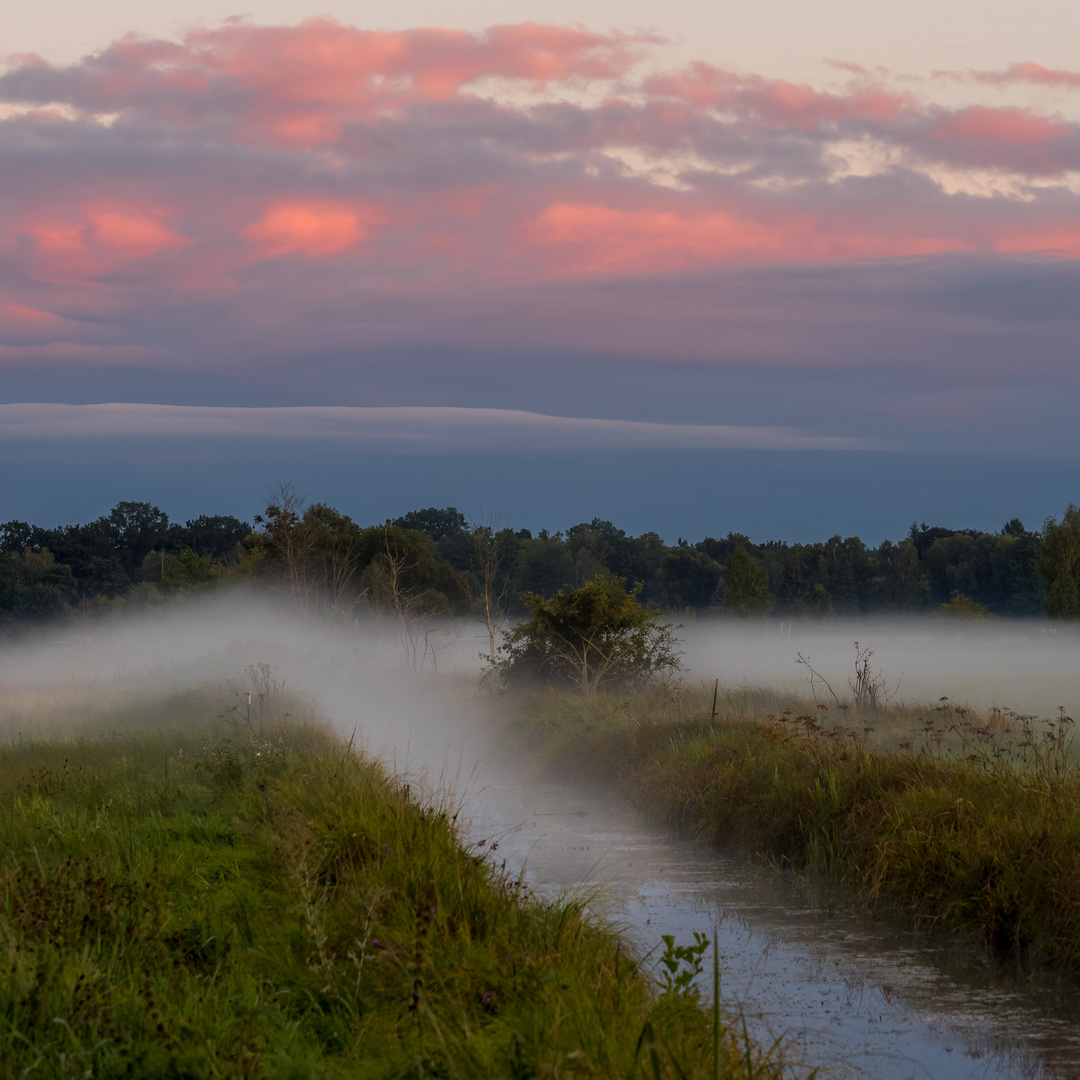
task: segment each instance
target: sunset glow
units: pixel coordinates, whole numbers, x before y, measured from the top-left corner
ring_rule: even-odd
[[[284,26],[230,19],[167,39],[130,34],[68,63],[24,53],[10,58],[0,80],[0,147],[6,170],[0,201],[0,362],[12,376],[8,400],[48,400],[48,372],[141,372],[135,394],[151,405],[161,380],[192,371],[245,382],[252,369],[265,373],[267,401],[289,404],[302,369],[305,401],[357,404],[535,408],[508,373],[511,356],[559,366],[578,355],[598,364],[708,365],[716,380],[768,380],[776,369],[819,373],[809,415],[782,395],[718,393],[715,418],[698,393],[671,404],[657,420],[778,426],[859,440],[885,425],[891,446],[927,445],[918,434],[936,410],[917,404],[968,389],[954,429],[935,428],[931,439],[989,436],[1017,400],[1037,441],[1052,429],[1030,423],[1043,393],[1055,409],[1074,370],[1069,359],[1073,260],[1080,258],[1080,122],[1068,96],[1080,89],[1080,72],[1028,59],[909,76],[843,58],[821,84],[742,69],[734,56],[673,60],[662,33],[524,21],[474,31],[454,27],[364,28],[323,16]],[[606,416],[558,377],[544,383],[551,415]],[[861,389],[861,406],[844,408],[830,380],[840,371],[890,383],[888,395]],[[636,368],[625,416],[649,421],[656,396],[644,368]],[[1046,388],[1017,395],[1003,383],[1020,371]],[[408,364],[431,365],[437,376],[405,376]],[[79,400],[102,400],[91,382],[80,381]],[[454,383],[454,363],[474,373]]]

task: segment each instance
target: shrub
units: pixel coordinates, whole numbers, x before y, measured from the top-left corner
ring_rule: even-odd
[[[656,677],[679,671],[680,665],[670,624],[661,624],[662,612],[645,609],[639,602],[640,584],[627,592],[624,579],[597,575],[581,588],[546,599],[536,593],[525,593],[521,600],[531,614],[530,618],[508,632],[491,668],[503,684],[537,682],[555,686],[572,687],[590,695],[605,687],[641,688]]]

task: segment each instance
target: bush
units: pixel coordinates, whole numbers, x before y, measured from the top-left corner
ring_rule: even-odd
[[[662,612],[648,610],[639,604],[640,584],[627,592],[624,579],[597,575],[581,588],[546,599],[536,593],[524,593],[522,601],[532,616],[508,632],[491,668],[503,684],[539,683],[573,688],[592,695],[602,688],[641,688],[657,677],[678,671],[681,667],[670,624],[661,624]]]

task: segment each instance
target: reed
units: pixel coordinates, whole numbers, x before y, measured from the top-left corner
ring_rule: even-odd
[[[536,694],[497,704],[507,715],[503,737],[531,748],[538,767],[616,786],[655,817],[714,845],[733,846],[760,860],[844,881],[856,899],[899,912],[923,925],[974,933],[996,951],[1034,963],[1080,972],[1080,778],[1073,747],[1073,721],[1062,712],[1046,720],[995,710],[980,713],[943,699],[931,705],[836,709],[755,688],[736,688],[719,701],[714,719],[711,687],[605,700]]]

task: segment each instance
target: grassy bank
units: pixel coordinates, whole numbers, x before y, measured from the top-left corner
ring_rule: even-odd
[[[760,858],[844,881],[860,899],[901,912],[923,924],[973,933],[1002,953],[1080,973],[1080,774],[1071,753],[1072,720],[1062,715],[1047,721],[999,712],[977,714],[944,700],[926,709],[839,710],[748,689],[721,695],[713,718],[711,689],[614,701],[544,693],[498,703],[511,716],[505,731],[512,740],[532,746],[542,767],[617,786],[654,816],[711,843],[735,847]]]
[[[215,719],[204,697],[179,695],[166,704],[127,706],[123,719],[92,734],[32,741],[15,737],[0,755],[0,1077],[191,1077],[775,1077],[781,1063],[747,1044],[739,1027],[716,1027],[683,976],[700,959],[692,952],[668,949],[668,989],[641,972],[613,933],[589,920],[578,903],[538,903],[502,870],[459,845],[449,809],[419,803],[380,769],[315,722],[266,714],[258,725],[236,711]]]

